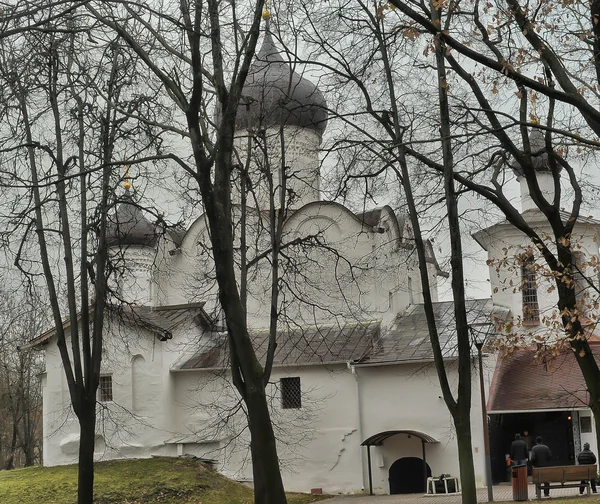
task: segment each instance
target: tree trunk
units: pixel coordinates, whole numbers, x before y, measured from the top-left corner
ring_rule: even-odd
[[[29,467],[34,465],[34,460],[33,447],[31,443],[30,443],[23,447],[25,459],[24,462],[24,467]]]
[[[11,442],[8,448],[8,453],[5,465],[5,470],[10,470],[14,469],[14,457],[16,449],[17,441],[17,429],[18,427],[16,422],[13,422],[12,427],[12,435]]]
[[[477,503],[477,497],[475,476],[473,456],[471,432],[470,417],[462,412],[456,416],[454,422],[457,435],[457,441],[459,457],[460,474],[460,478],[462,489],[462,503]]]
[[[17,430],[15,426],[13,426],[13,430],[12,437],[10,444],[8,448],[8,453],[6,458],[6,462],[3,468],[9,471],[15,468],[15,451],[17,448]]]
[[[93,504],[94,472],[94,462],[95,428],[96,419],[95,410],[95,400],[91,404],[87,404],[82,408],[83,410],[79,416],[80,430],[79,462],[78,469],[78,504]]]
[[[262,382],[262,377],[258,377],[254,385],[247,383],[246,392],[246,402],[248,409],[248,420],[251,439],[251,451],[253,468],[254,490],[255,504],[286,504],[286,497],[279,467],[279,462],[277,454],[275,435],[273,430],[264,386]]]

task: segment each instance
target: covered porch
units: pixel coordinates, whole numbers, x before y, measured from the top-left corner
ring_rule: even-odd
[[[519,433],[530,451],[535,444],[535,440],[539,435],[552,451],[552,465],[573,465],[585,442],[589,442],[593,451],[597,453],[595,430],[588,405],[589,399],[584,380],[572,350],[558,355],[553,359],[544,361],[536,360],[532,349],[523,349],[504,359],[499,359],[494,374],[488,402],[488,418],[493,482],[499,483],[511,480],[506,462],[515,434]],[[598,345],[594,341],[593,348],[598,350]]]
[[[409,439],[413,437],[420,440],[421,446],[421,458],[411,456],[399,457],[390,465],[388,481],[390,494],[404,494],[425,493],[427,486],[427,478],[432,475],[431,469],[427,462],[427,455],[426,444],[432,444],[440,442],[433,437],[415,430],[391,430],[381,432],[371,436],[361,443],[361,446],[366,448],[369,487],[369,494],[373,496],[373,463],[371,449],[373,447],[381,447],[386,440],[395,436],[402,435],[407,435]]]

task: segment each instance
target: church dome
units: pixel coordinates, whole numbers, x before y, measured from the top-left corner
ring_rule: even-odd
[[[236,118],[236,129],[241,130],[258,125],[265,127],[283,125],[290,125],[311,129],[321,136],[325,130],[327,123],[326,101],[322,93],[312,82],[295,72],[283,58],[274,43],[271,33],[267,27],[261,48],[250,68],[242,94]]]
[[[121,203],[120,203],[114,216],[109,218],[106,234],[106,238],[107,246],[147,246],[152,247],[157,243],[158,237],[155,226],[144,216],[141,210],[133,201],[132,195],[128,192],[126,192]]]
[[[533,128],[529,133],[529,138],[532,166],[536,172],[551,173],[551,167],[547,150],[545,136],[544,132],[538,128]],[[515,163],[512,167],[517,176],[524,176],[523,169],[519,163]],[[558,164],[558,170],[561,171],[562,167]]]

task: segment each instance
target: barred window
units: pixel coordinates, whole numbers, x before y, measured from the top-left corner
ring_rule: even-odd
[[[112,375],[104,375],[100,377],[99,381],[98,394],[98,400],[101,402],[108,402],[113,400]]]
[[[523,258],[522,271],[522,292],[523,320],[524,322],[536,324],[539,323],[539,308],[537,291],[535,262],[533,256],[529,255]]]
[[[299,377],[293,377],[291,378],[280,378],[281,401],[282,407],[284,409],[296,409],[301,408],[302,404],[301,383]]]
[[[580,419],[580,427],[581,433],[592,433],[592,429],[591,418],[590,416],[581,416]]]

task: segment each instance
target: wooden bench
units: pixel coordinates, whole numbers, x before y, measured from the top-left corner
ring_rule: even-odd
[[[590,485],[589,480],[596,479],[597,473],[597,465],[577,465],[575,466],[561,466],[533,468],[532,476],[533,482],[536,486],[536,493],[537,499],[541,499],[542,486],[545,483],[560,483],[560,485],[549,485],[549,489],[556,488],[570,488],[583,486],[580,481],[586,481],[587,493],[589,497],[590,493]]]

